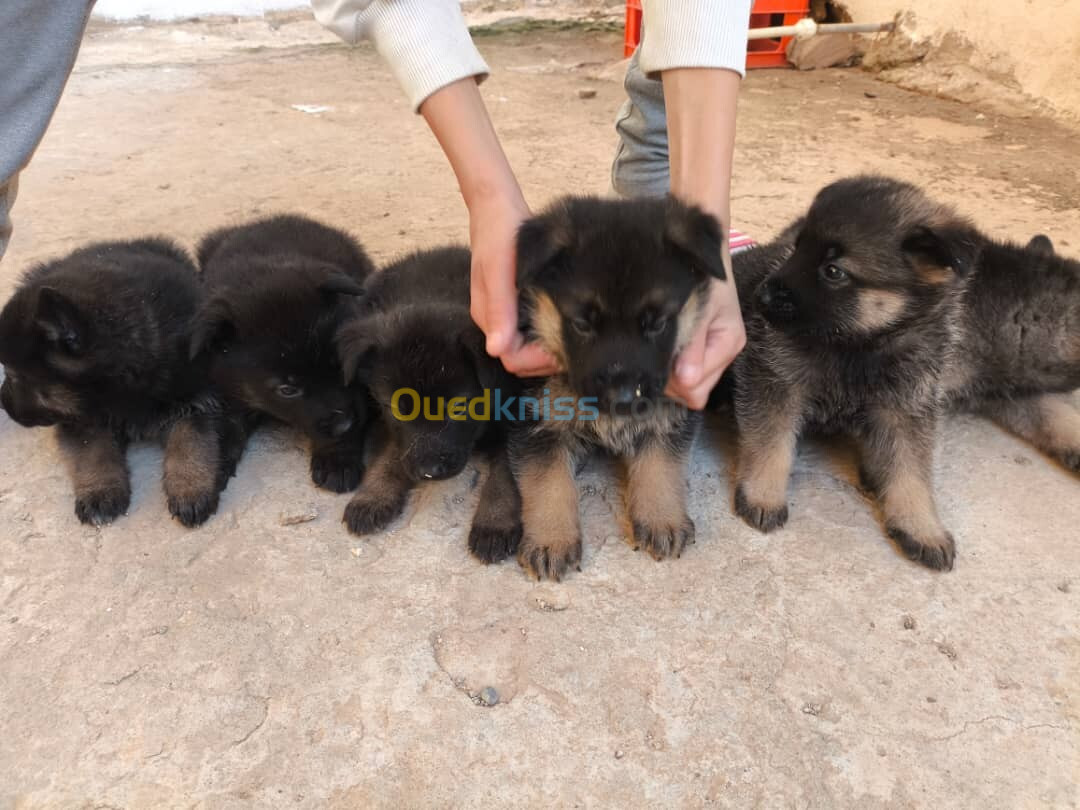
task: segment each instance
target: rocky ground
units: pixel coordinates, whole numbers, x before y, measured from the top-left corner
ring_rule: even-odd
[[[596,461],[580,478],[586,546],[583,570],[560,585],[532,583],[511,563],[484,569],[467,556],[464,540],[482,468],[420,490],[395,528],[368,541],[349,537],[339,522],[345,499],[316,491],[308,480],[303,444],[286,430],[261,434],[224,496],[220,513],[199,531],[169,521],[160,489],[160,451],[134,450],[135,493],[130,514],[101,531],[79,525],[55,442],[46,431],[22,429],[0,417],[0,807],[705,807],[1074,807],[1080,799],[1080,482],[1025,445],[974,417],[950,419],[942,433],[936,474],[941,512],[959,542],[956,570],[940,575],[906,562],[883,537],[872,507],[854,487],[850,454],[842,447],[806,446],[791,485],[792,521],[775,536],[759,536],[731,514],[731,437],[718,419],[698,444],[688,478],[699,541],[680,561],[657,564],[623,542],[620,498],[607,465]],[[94,26],[48,137],[22,180],[14,241],[0,268],[4,296],[27,265],[92,239],[162,232],[191,244],[209,228],[268,211],[297,210],[352,229],[378,258],[466,237],[466,218],[441,152],[369,48],[341,48],[312,22],[288,16],[267,21],[190,23],[169,27]],[[1048,232],[1066,254],[1080,255],[1080,197],[1074,132],[1039,117],[1014,118],[901,90],[846,71],[751,73],[742,92],[734,199],[736,226],[766,239],[802,209],[819,186],[844,174],[874,169],[918,181],[1004,238]],[[495,72],[482,89],[532,205],[564,193],[605,191],[621,89],[618,32],[540,28],[478,39]]]

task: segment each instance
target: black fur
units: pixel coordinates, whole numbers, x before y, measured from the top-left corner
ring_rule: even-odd
[[[517,384],[484,349],[484,337],[469,316],[470,252],[464,248],[449,247],[412,254],[387,266],[368,280],[363,311],[341,329],[338,343],[345,375],[367,387],[381,417],[381,445],[368,480],[347,508],[344,519],[349,530],[361,535],[383,529],[403,510],[408,492],[419,482],[453,477],[463,469],[475,448],[486,450],[492,455],[492,471],[484,488],[470,534],[469,549],[481,560],[491,563],[515,551],[520,532],[516,488],[506,470],[501,425],[493,418],[483,419],[481,410],[454,413],[465,418],[452,419],[446,404],[453,400],[472,402],[497,389],[507,395]],[[400,416],[410,416],[417,406],[421,410],[414,419],[400,419],[393,413],[396,401]],[[406,389],[416,392],[395,399],[395,393]],[[431,404],[426,418],[422,402]]]
[[[190,326],[202,293],[192,261],[183,250],[163,238],[97,243],[30,269],[0,315],[0,358],[6,373],[0,397],[11,418],[25,426],[57,425],[62,444],[71,455],[76,494],[76,513],[83,522],[103,525],[127,510],[131,491],[124,454],[129,441],[166,440],[166,488],[170,511],[186,526],[201,524],[216,508],[219,494],[235,468],[235,449],[228,443],[233,431],[221,414],[221,402],[207,381],[205,364],[189,361]]]
[[[205,238],[197,250],[208,297],[197,319],[191,355],[210,357],[210,374],[246,426],[254,426],[258,416],[268,415],[305,433],[312,443],[311,474],[315,485],[336,492],[353,490],[363,475],[362,453],[367,416],[366,395],[361,388],[345,385],[335,345],[336,329],[357,309],[364,282],[374,267],[362,249],[348,234],[303,217],[282,215],[216,231]]]
[[[773,243],[735,256],[734,269],[747,326],[748,346],[732,368],[741,450],[735,509],[749,523],[765,532],[782,526],[788,517],[783,489],[794,445],[786,447],[784,438],[809,431],[846,432],[861,440],[863,479],[882,504],[887,532],[907,556],[933,568],[952,568],[955,542],[937,518],[931,490],[934,433],[941,414],[950,408],[985,413],[1067,462],[1080,447],[1080,436],[1066,403],[1044,398],[1080,387],[1080,263],[1057,256],[1048,238],[1037,236],[1026,247],[994,241],[911,185],[882,177],[857,177],[833,183],[819,193],[805,218],[793,224]]]
[[[540,402],[566,397],[596,409],[595,419],[586,411],[571,419],[542,418],[513,424],[510,441],[511,459],[522,490],[525,519],[519,562],[534,577],[558,579],[581,560],[581,541],[572,479],[574,459],[590,449],[602,449],[626,462],[633,545],[646,548],[655,558],[677,557],[693,538],[693,523],[685,512],[682,472],[699,424],[699,416],[663,395],[676,353],[699,319],[712,278],[724,278],[720,225],[713,217],[673,199],[628,201],[567,197],[522,226],[518,240],[518,285],[521,292],[523,323],[531,339],[537,340],[560,360],[564,372],[528,384],[524,394]],[[659,492],[641,484],[651,475],[669,479]]]

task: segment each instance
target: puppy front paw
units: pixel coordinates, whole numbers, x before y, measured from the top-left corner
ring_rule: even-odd
[[[503,523],[489,523],[477,518],[471,527],[468,542],[468,548],[471,554],[485,564],[496,563],[512,556],[519,550],[523,529],[520,522],[507,521]]]
[[[746,495],[741,484],[736,487],[735,496],[735,511],[748,525],[762,532],[767,533],[783,527],[788,519],[788,508],[786,503],[770,506],[752,502]]]
[[[75,507],[75,512],[78,518],[82,523],[97,526],[109,524],[126,512],[130,504],[131,491],[129,486],[118,484],[86,493],[76,498]]]
[[[932,569],[937,570],[949,571],[953,568],[955,553],[955,543],[951,533],[945,532],[940,536],[929,538],[917,538],[907,531],[895,526],[887,526],[886,530],[889,537],[894,540],[904,554],[910,559]]]
[[[680,558],[686,545],[695,543],[695,527],[693,521],[685,515],[683,521],[677,524],[651,524],[644,521],[634,520],[632,525],[635,550],[643,548],[657,561],[670,557]]]
[[[194,528],[204,523],[217,510],[219,502],[219,492],[212,490],[207,492],[182,495],[171,494],[167,496],[167,503],[171,515],[187,528]]]
[[[360,535],[371,534],[385,529],[403,511],[405,503],[405,493],[391,495],[360,491],[354,496],[345,509],[343,519],[350,533]]]
[[[363,476],[364,468],[359,454],[350,454],[334,452],[325,452],[312,454],[310,468],[312,480],[318,487],[337,493],[349,492],[357,488]]]
[[[572,565],[580,570],[580,563],[582,555],[582,543],[579,535],[565,538],[560,542],[539,542],[527,534],[522,538],[517,556],[518,562],[527,574],[538,580],[550,579],[558,582]]]

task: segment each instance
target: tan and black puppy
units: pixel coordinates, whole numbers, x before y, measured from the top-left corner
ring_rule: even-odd
[[[694,536],[694,525],[686,510],[685,466],[701,417],[663,395],[676,353],[685,345],[702,314],[711,279],[724,278],[721,229],[713,217],[673,199],[632,201],[567,198],[525,223],[519,232],[517,264],[523,323],[530,334],[557,358],[565,372],[527,385],[520,419],[510,432],[511,458],[523,503],[523,536],[517,559],[535,577],[558,579],[581,559],[582,546],[574,472],[576,459],[591,449],[603,449],[624,461],[627,502],[634,543],[659,559],[679,555]]]
[[[932,201],[912,185],[881,177],[857,177],[833,183],[818,194],[807,214],[773,243],[734,258],[747,327],[747,347],[734,366],[740,454],[735,500],[736,512],[761,531],[775,530],[787,521],[786,489],[798,438],[805,431],[846,432],[860,440],[863,484],[879,499],[887,532],[909,558],[939,570],[953,567],[955,542],[937,514],[932,487],[933,448],[938,417],[950,407],[987,413],[1076,469],[1080,446],[1080,417],[1059,395],[1080,386],[1080,265],[1057,257],[1043,236],[1025,247],[993,242],[948,208]]]
[[[201,525],[213,512],[239,456],[238,437],[222,414],[222,402],[208,382],[205,365],[188,361],[191,323],[200,303],[201,291],[194,264],[184,251],[163,238],[94,244],[30,269],[0,315],[0,360],[6,372],[0,396],[4,408],[17,423],[30,427],[54,425],[69,459],[75,492],[75,512],[82,522],[95,525],[109,523],[127,510],[132,495],[125,450],[132,440],[163,440],[165,447],[163,482],[170,512],[185,526]]]
[[[335,343],[337,328],[355,311],[372,264],[359,244],[348,234],[303,216],[279,215],[213,232],[201,242],[198,252],[207,297],[194,326],[191,352],[193,359],[208,360],[211,379],[225,395],[237,421],[250,430],[266,415],[304,432],[311,442],[310,474],[316,486],[339,493],[355,489],[363,475],[362,454],[367,417],[365,392],[344,385]]]
[[[518,382],[484,351],[484,336],[469,317],[470,252],[464,248],[450,247],[419,252],[402,258],[373,275],[366,286],[363,313],[345,323],[338,336],[338,347],[346,377],[367,387],[379,417],[375,456],[364,482],[345,510],[344,520],[351,533],[366,534],[382,530],[403,511],[410,490],[422,481],[447,479],[460,474],[476,449],[490,456],[490,471],[482,490],[468,541],[470,552],[487,564],[513,555],[520,539],[520,504],[505,452],[505,434],[499,411],[505,398],[514,396]]]

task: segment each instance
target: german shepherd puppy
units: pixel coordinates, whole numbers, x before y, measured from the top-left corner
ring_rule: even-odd
[[[635,547],[644,547],[656,560],[678,555],[694,537],[694,524],[686,510],[684,470],[701,417],[663,395],[674,359],[700,321],[711,281],[726,277],[721,259],[722,237],[719,223],[710,215],[672,199],[624,201],[580,197],[564,199],[522,225],[518,236],[517,277],[526,332],[557,358],[564,372],[526,386],[533,418],[514,424],[510,434],[511,460],[523,502],[523,536],[517,560],[534,577],[559,580],[570,566],[578,566],[582,553],[577,492],[574,481],[575,461],[591,448],[603,449],[624,461],[629,516]]]
[[[311,440],[311,478],[317,486],[337,493],[355,489],[363,475],[363,439],[367,415],[365,393],[345,386],[334,342],[337,328],[354,311],[365,280],[374,267],[362,248],[347,234],[304,217],[281,215],[213,232],[203,240],[197,252],[208,297],[196,320],[190,357],[210,356],[210,378],[219,386],[250,432],[261,416],[268,415],[305,433]]]
[[[504,433],[494,411],[498,398],[512,394],[517,383],[484,348],[484,336],[469,317],[470,252],[464,248],[450,247],[416,253],[395,262],[368,279],[363,314],[346,323],[339,334],[339,349],[347,380],[355,379],[368,388],[381,416],[381,441],[364,482],[345,510],[344,521],[352,533],[364,534],[382,530],[402,512],[409,491],[420,481],[448,479],[462,472],[475,447],[490,452],[491,463],[467,542],[472,553],[486,564],[514,554],[521,536],[519,497],[505,453]]]
[[[220,494],[234,470],[238,456],[217,395],[210,387],[204,365],[189,363],[189,331],[202,295],[195,267],[186,252],[165,239],[97,243],[30,269],[0,315],[0,360],[7,371],[0,393],[3,407],[17,423],[29,427],[54,425],[69,460],[75,493],[75,513],[82,522],[94,525],[108,524],[128,509],[131,491],[125,450],[130,441],[163,438],[165,449],[163,482],[170,512],[186,527],[200,525],[216,510]]]
[[[952,569],[956,545],[937,514],[932,489],[933,446],[938,419],[948,408],[982,413],[1035,444],[1074,471],[1080,471],[1080,415],[1063,395],[1080,386],[1080,263],[1056,256],[1047,237],[1037,236],[1025,247],[991,240],[945,206],[933,202],[913,185],[882,177],[864,176],[838,181],[819,192],[807,214],[771,245],[736,256],[735,269],[747,323],[748,346],[735,364],[736,407],[741,449],[735,496],[736,512],[761,531],[775,530],[787,521],[786,488],[798,436],[806,430],[843,431],[860,440],[862,482],[880,501],[886,531],[908,557],[934,569]]]

